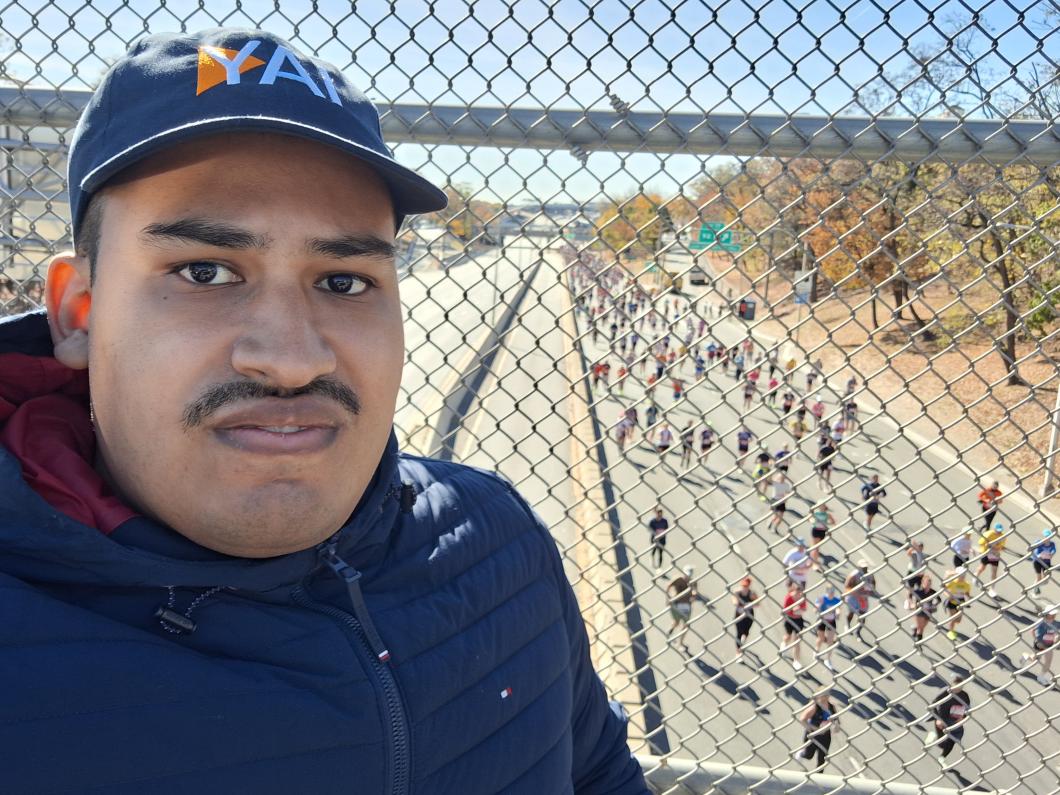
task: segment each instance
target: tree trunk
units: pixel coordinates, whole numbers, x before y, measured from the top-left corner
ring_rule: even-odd
[[[1002,340],[998,340],[997,349],[1008,371],[1008,384],[1015,386],[1027,386],[1027,382],[1018,373],[1016,350],[1016,331],[1018,327],[1018,315],[1014,306],[1011,278],[1003,255],[1005,247],[995,229],[989,228],[989,234],[994,250],[994,257],[990,262],[999,276],[1003,287],[1002,299],[1005,312],[1005,332]],[[981,219],[985,225],[989,223],[985,217]]]

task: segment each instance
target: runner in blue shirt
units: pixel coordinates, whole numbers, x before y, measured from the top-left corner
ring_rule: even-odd
[[[817,627],[816,656],[820,660],[822,656],[822,649],[826,648],[822,664],[830,671],[834,672],[835,668],[831,660],[832,651],[836,642],[838,614],[842,601],[835,585],[830,584],[823,595],[817,599],[816,605],[819,616],[819,623]]]
[[[657,573],[661,568],[663,563],[663,556],[666,544],[666,536],[669,526],[668,521],[664,518],[662,507],[656,509],[654,518],[649,521],[649,527],[651,535],[651,557]]]
[[[1060,635],[1060,625],[1056,620],[1056,610],[1053,606],[1044,610],[1040,621],[1032,630],[1034,652],[1021,654],[1021,667],[1030,663],[1033,659],[1037,658],[1041,665],[1041,671],[1037,678],[1039,683],[1047,686],[1052,684],[1051,665],[1055,646]]]
[[[1052,564],[1052,560],[1056,553],[1055,531],[1047,528],[1043,533],[1043,540],[1034,545],[1031,551],[1031,561],[1035,571],[1036,579],[1034,592],[1036,597],[1041,597],[1041,585],[1049,576]]]

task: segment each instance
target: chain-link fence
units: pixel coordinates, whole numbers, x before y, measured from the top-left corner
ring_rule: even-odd
[[[1054,637],[1040,615],[1060,592],[1049,576],[1051,431],[1060,419],[1056,363],[1060,228],[1060,7],[1054,2],[918,2],[735,0],[719,4],[646,2],[469,2],[357,4],[294,2],[12,3],[1,9],[0,315],[37,307],[50,255],[69,245],[63,155],[79,110],[107,64],[143,33],[224,25],[267,28],[338,65],[378,103],[398,158],[448,188],[450,209],[409,222],[399,238],[408,356],[395,425],[404,447],[497,470],[513,481],[553,529],[583,608],[599,671],[631,717],[631,743],[658,791],[918,791],[927,786],[1044,793],[1060,791],[1057,691],[1033,642]],[[954,673],[969,675],[963,744],[941,766],[932,708]],[[824,775],[807,785],[799,775],[817,764],[803,759],[805,719],[831,740]],[[828,687],[831,723],[809,702]]]

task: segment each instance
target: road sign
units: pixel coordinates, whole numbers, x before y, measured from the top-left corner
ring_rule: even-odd
[[[720,250],[732,253],[740,252],[742,245],[737,241],[733,229],[726,229],[725,222],[705,222],[700,227],[697,240],[690,243],[689,248],[693,250]]]

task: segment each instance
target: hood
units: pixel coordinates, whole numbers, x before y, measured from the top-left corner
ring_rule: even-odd
[[[279,599],[320,565],[319,546],[276,558],[258,559],[231,557],[199,546],[169,528],[134,512],[104,490],[87,498],[74,487],[74,504],[55,499],[54,494],[71,493],[70,485],[48,469],[51,458],[45,458],[39,472],[24,473],[22,461],[0,443],[0,572],[23,579],[46,583],[123,586],[231,587]],[[0,412],[30,398],[51,400],[50,410],[69,405],[71,412],[85,411],[87,378],[55,362],[45,312],[35,312],[0,320],[0,362],[18,357],[17,367],[0,367],[0,378],[6,373],[32,374],[33,383],[0,383]],[[365,569],[383,558],[399,513],[398,448],[393,430],[373,478],[348,522],[328,540],[337,542],[336,551],[353,566]],[[94,439],[85,439],[77,418],[65,424],[64,434],[78,445],[78,453],[94,449]],[[31,434],[33,422],[25,422],[19,433]]]

